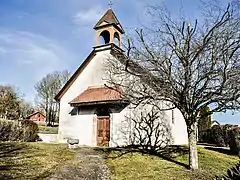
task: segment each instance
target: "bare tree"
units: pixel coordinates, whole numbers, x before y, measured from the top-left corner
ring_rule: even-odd
[[[25,101],[27,100],[22,99],[20,103],[20,113],[19,117],[20,119],[24,119],[29,115],[33,113],[34,113],[35,109],[31,102]]]
[[[171,17],[167,10],[161,7],[149,7],[148,11],[152,21],[152,25],[136,30],[136,37],[129,39],[126,48],[126,55],[117,49],[112,49],[112,54],[117,58],[118,64],[112,58],[108,63],[108,83],[120,87],[125,90],[124,95],[135,105],[157,101],[169,102],[169,106],[157,106],[160,111],[166,108],[178,108],[181,112],[186,122],[189,142],[189,165],[192,170],[198,169],[197,140],[196,130],[201,108],[208,106],[212,107],[208,114],[230,110],[238,110],[240,107],[240,80],[239,76],[240,72],[240,31],[239,0],[231,2],[226,8],[222,8],[214,1],[208,2],[205,6],[201,19],[196,21],[192,24],[184,18],[177,19]]]
[[[35,86],[35,88],[37,92],[36,99],[36,103],[39,109],[43,110],[45,112],[46,116],[46,120],[48,123],[50,125],[58,120],[59,104],[60,103],[56,102],[54,98],[60,90],[65,83],[66,83],[70,76],[70,73],[67,71],[55,71],[49,74],[48,74],[39,81]]]

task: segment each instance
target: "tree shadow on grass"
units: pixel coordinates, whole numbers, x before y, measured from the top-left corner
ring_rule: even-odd
[[[24,146],[22,145],[17,145],[14,143],[0,143],[0,179],[14,179],[14,178],[9,172],[13,169],[17,169],[22,164],[16,164],[11,160],[15,157],[24,149]]]
[[[189,153],[188,148],[189,147],[179,146],[169,146],[157,152],[153,151],[148,151],[138,148],[140,147],[134,146],[128,146],[126,147],[107,148],[95,148],[96,151],[99,151],[104,153],[105,155],[105,159],[110,158],[114,159],[115,158],[119,158],[127,154],[140,153],[143,155],[147,155],[156,156],[163,159],[181,166],[185,168],[189,169],[189,165],[178,161],[177,162],[176,157],[182,156]]]
[[[0,142],[0,178],[1,180],[20,179],[42,179],[48,176],[50,174],[43,173],[45,174],[29,174],[30,171],[31,172],[37,171],[36,167],[38,166],[38,162],[34,161],[32,161],[33,156],[34,158],[34,153],[31,152],[35,150],[24,143],[10,142]],[[24,172],[28,172],[28,175],[24,173]]]

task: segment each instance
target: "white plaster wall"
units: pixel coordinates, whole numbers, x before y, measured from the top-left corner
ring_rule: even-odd
[[[98,86],[104,84],[103,78],[104,74],[103,69],[103,60],[110,57],[110,49],[105,51],[101,51],[96,53],[96,54],[90,62],[85,68],[63,96],[60,101],[59,129],[58,134],[58,142],[66,142],[67,138],[78,138],[80,142],[79,145],[93,145],[92,138],[93,140],[93,115],[78,115],[72,116],[70,113],[73,109],[68,103],[85,90],[90,86]]]
[[[176,108],[172,110],[168,110],[164,111],[166,120],[168,121],[169,125],[171,130],[172,144],[177,145],[181,145],[188,144],[188,140],[187,129],[185,121],[183,116],[179,109]],[[170,102],[163,102],[162,100],[161,105],[161,106],[163,109],[167,109],[172,106],[168,103]]]
[[[121,146],[128,145],[130,144],[133,137],[130,136],[132,136],[133,126],[133,122],[129,120],[126,119],[126,116],[130,116],[134,117],[136,113],[141,111],[144,109],[137,109],[133,112],[134,110],[127,107],[120,113],[113,113],[111,116],[111,137],[110,146]],[[177,145],[189,144],[188,143],[187,129],[185,121],[181,113],[178,109],[174,109],[173,111],[171,110],[164,111],[164,119],[166,127],[168,127],[169,131],[168,137],[170,140],[170,144]],[[145,110],[149,108],[144,106]],[[150,110],[150,105],[149,107]]]
[[[79,139],[79,144],[81,145],[85,145],[92,146],[92,140],[93,120],[93,116],[91,115],[73,115],[75,116],[70,116],[66,118],[68,120],[61,120],[61,123],[59,123],[58,142],[66,142],[67,139]]]
[[[188,144],[188,140],[187,129],[185,121],[181,113],[178,109],[174,108],[176,109],[170,110],[165,111],[166,117],[166,118],[168,121],[170,126],[172,139],[172,144],[177,145],[183,145]]]
[[[130,144],[131,128],[131,123],[130,121],[126,121],[126,116],[129,115],[130,111],[127,107],[124,109],[119,113],[112,113],[111,116],[110,123],[111,121],[110,138],[110,146],[113,147],[121,146],[125,146]]]
[[[72,109],[68,103],[85,90],[90,86],[97,86],[102,85],[105,83],[103,79],[104,77],[104,69],[103,65],[105,60],[111,57],[109,50],[98,52],[88,65],[82,72],[61,99],[60,104],[59,130],[58,135],[58,142],[65,142],[69,138],[74,138],[79,139],[79,144],[81,145],[96,146],[96,119],[94,122],[94,110],[90,112],[80,115],[76,115],[72,116],[70,113]],[[131,122],[126,122],[125,116],[132,113],[128,108],[124,108],[120,113],[112,113],[110,121],[110,146],[117,146],[128,145],[130,141],[131,133]],[[187,144],[188,142],[186,125],[182,115],[179,110],[175,109],[174,112],[174,123],[172,123],[172,110],[166,112],[167,120],[170,125],[171,129],[171,135],[173,139],[172,144]]]
[[[182,114],[178,109],[174,109],[174,117],[172,117],[174,122],[173,124],[172,122],[172,134],[174,142],[172,143],[175,145],[181,145],[188,144],[188,142],[187,128],[184,118]]]
[[[158,114],[159,117],[158,120],[154,120],[154,124],[152,127],[154,128],[160,125],[161,126],[157,129],[161,132],[159,136],[154,136],[154,135],[151,137],[152,141],[152,145],[154,144],[156,139],[160,140],[161,139],[163,140],[158,142],[162,144],[160,145],[174,144],[174,138],[172,133],[171,116],[172,114],[168,111],[163,111]],[[141,105],[136,108],[131,107],[125,111],[128,111],[124,114],[130,117],[136,121],[137,125],[141,124],[141,126],[145,125],[143,126],[149,127],[148,125],[141,122],[140,124],[140,122],[141,118],[146,117],[144,118],[148,117],[147,113],[151,113],[153,106],[154,105],[145,104],[147,105]],[[119,124],[121,127],[124,123],[124,128],[126,128],[127,132],[123,133],[124,135],[128,137],[128,142],[135,143],[133,144],[138,143],[139,138],[141,137],[141,139],[145,137],[147,137],[146,131],[138,129],[137,131],[135,128],[135,122],[129,119],[123,123]],[[133,131],[135,131],[136,135],[133,134]],[[158,132],[154,131],[153,134],[157,133]],[[137,133],[141,132],[142,134],[140,135]],[[150,131],[147,132],[150,133]]]

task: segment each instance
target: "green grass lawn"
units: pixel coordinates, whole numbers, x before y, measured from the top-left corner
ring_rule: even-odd
[[[161,156],[143,154],[138,152],[127,152],[126,150],[118,149],[103,149],[106,153],[107,157],[106,161],[112,172],[112,180],[129,180],[127,179],[135,180],[179,180],[199,180],[197,179],[208,180],[215,179],[215,175],[220,175],[226,172],[226,170],[239,161],[239,157],[229,155],[200,147],[198,148],[199,154],[200,170],[194,173],[188,170],[186,167],[188,163],[188,156],[186,147],[175,147],[169,149],[168,153],[163,152]],[[44,179],[57,170],[57,169],[65,164],[71,164],[76,150],[67,149],[67,145],[59,144],[34,143],[4,142],[0,142],[0,179]]]
[[[220,175],[226,172],[226,170],[239,161],[239,159],[237,156],[233,156],[206,149],[202,147],[199,147],[199,160],[200,170],[194,173],[189,170],[185,167],[188,163],[188,158],[187,149],[186,149],[180,153],[180,151],[168,154],[172,157],[170,159],[166,158],[162,158],[157,156],[151,155],[144,155],[138,152],[124,154],[123,151],[119,151],[115,150],[109,152],[107,162],[112,171],[113,175],[112,180],[125,180],[129,179],[134,180],[150,180],[184,180],[201,179],[208,180],[215,179],[215,175]]]
[[[58,127],[51,127],[43,125],[38,125],[39,129],[39,133],[48,134],[57,134],[58,132]]]
[[[69,150],[66,145],[61,145],[40,143],[32,142],[34,143],[4,142],[0,142],[0,179],[20,179],[24,180],[29,179],[43,179],[48,176],[52,173],[56,171],[59,167],[70,161],[73,157],[75,152],[73,150]]]

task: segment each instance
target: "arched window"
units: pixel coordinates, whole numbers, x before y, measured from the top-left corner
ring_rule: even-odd
[[[100,37],[100,43],[103,44],[108,44],[110,41],[110,34],[107,30],[103,30],[105,31],[101,32]]]
[[[120,38],[118,33],[116,31],[114,34],[114,44],[116,44],[116,45],[120,46]]]

